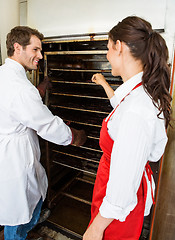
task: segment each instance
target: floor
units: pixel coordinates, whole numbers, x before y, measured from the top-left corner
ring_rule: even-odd
[[[75,240],[72,238],[68,238],[70,237],[66,236],[58,231],[58,230],[56,231],[49,227],[45,225],[41,224],[42,225],[39,225],[30,232],[29,233],[27,239],[28,240],[36,239],[40,237],[44,238],[42,239],[45,240]],[[4,233],[3,228],[0,232],[0,240],[4,240]]]
[[[50,226],[46,221],[45,224],[40,224],[35,228],[28,234],[27,240],[32,240],[41,237],[44,239],[42,240],[77,240],[78,238],[70,236],[69,234],[69,236],[63,232],[60,232],[58,229],[50,227]],[[141,240],[148,240],[149,236],[149,232],[148,230],[146,231],[147,230],[143,231],[141,236],[140,239]],[[1,229],[0,234],[0,240],[4,240],[3,231],[3,229]]]
[[[69,201],[70,199],[65,196],[54,209],[51,213],[48,219],[44,222],[37,225],[28,235],[27,240],[35,239],[39,237],[41,237],[45,240],[81,240],[82,236],[86,229],[89,221],[89,215],[90,209],[86,208],[88,207],[82,203],[82,207],[80,204],[77,205],[75,200],[71,199],[71,208]],[[140,240],[148,240],[149,238],[149,226],[148,221],[144,221],[144,225]],[[0,240],[4,240],[3,233],[3,229],[1,226],[0,231]],[[64,229],[69,229],[69,231],[64,231]]]

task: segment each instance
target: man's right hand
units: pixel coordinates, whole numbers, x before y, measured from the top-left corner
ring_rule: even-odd
[[[71,127],[72,135],[73,139],[71,144],[76,146],[80,146],[84,144],[85,143],[87,138],[84,130],[79,130],[72,128]]]
[[[44,79],[37,87],[37,88],[39,92],[41,97],[43,98],[45,95],[47,89],[51,89],[52,88],[52,84],[49,78],[48,77],[44,77]]]

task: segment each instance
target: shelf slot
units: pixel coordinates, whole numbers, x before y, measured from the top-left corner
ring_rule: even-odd
[[[73,199],[78,201],[82,202],[91,206],[91,202],[83,199],[75,196],[71,194],[69,194],[65,192],[61,192],[61,194],[65,196]]]
[[[94,185],[95,182],[90,181],[79,177],[76,177],[77,180],[87,183]]]
[[[55,105],[51,104],[50,107],[59,108],[67,109],[71,110],[82,111],[88,112],[92,113],[90,112],[94,113],[107,114],[109,114],[109,112],[105,112],[92,110],[88,109],[82,109],[78,108],[68,107],[57,105]]]
[[[75,82],[70,81],[66,81],[56,80],[51,80],[52,83],[70,84],[81,85],[89,85],[94,86],[95,85],[96,87],[96,84],[92,82],[90,81],[92,80],[88,80],[87,82],[78,81],[76,82],[74,81]],[[114,83],[109,85],[119,87],[120,85],[121,84],[116,84]]]
[[[96,174],[97,173],[93,172],[87,170],[81,169],[77,167],[72,166],[64,163],[58,162],[54,160],[53,159],[53,163],[64,166],[69,168],[83,172],[91,175],[96,176]]]
[[[85,69],[87,70],[83,69],[68,69],[64,68],[66,69],[56,68],[51,68],[48,70],[54,71],[69,72],[82,72],[87,73],[85,72],[90,73],[90,72],[95,73],[110,73],[111,71],[111,69],[107,70],[99,70],[87,69],[89,70]]]
[[[101,97],[89,96],[77,95],[71,94],[57,93],[52,93],[52,95],[68,96],[74,97],[87,98],[101,99],[107,100],[109,98],[105,97]]]
[[[48,55],[87,55],[91,54],[89,55],[103,54],[107,54],[107,50],[89,50],[83,51],[83,50],[81,51],[60,51],[46,52],[43,54]]]
[[[83,122],[80,122],[76,121],[63,118],[62,119],[66,122],[75,123],[81,125],[90,126],[95,127],[99,127],[100,129],[101,125],[92,124]]]
[[[85,160],[91,162],[98,163],[100,162],[92,159],[84,158],[80,156],[75,155],[64,152],[59,151],[55,150],[51,150],[56,153],[57,153],[71,157],[74,157],[78,159]]]

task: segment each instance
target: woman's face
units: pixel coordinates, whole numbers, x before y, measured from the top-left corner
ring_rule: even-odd
[[[120,75],[119,70],[120,69],[119,66],[119,60],[118,56],[117,47],[115,43],[109,38],[107,46],[108,50],[107,54],[107,58],[110,64],[111,64],[111,68],[112,68],[111,72],[113,76],[118,76]]]

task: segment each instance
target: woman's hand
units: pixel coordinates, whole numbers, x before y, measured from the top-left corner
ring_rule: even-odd
[[[97,228],[93,225],[93,222],[86,231],[83,236],[83,240],[102,240],[103,236],[103,231],[99,231],[99,229],[95,229]]]
[[[114,95],[114,91],[110,86],[103,75],[98,73],[93,75],[91,80],[93,81],[91,82],[97,83],[95,84],[101,85],[104,89],[108,98],[111,99]]]
[[[83,240],[102,240],[103,238],[104,231],[106,228],[114,219],[108,218],[106,218],[102,217],[100,213],[98,213],[89,227],[86,231],[83,236]]]
[[[102,85],[103,86],[106,82],[106,81],[105,77],[101,74],[98,73],[93,75],[91,80],[93,81],[91,82],[97,83],[95,84]]]

